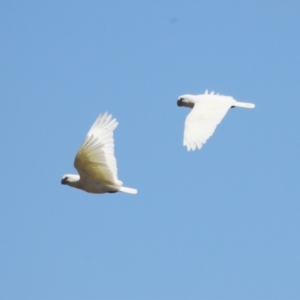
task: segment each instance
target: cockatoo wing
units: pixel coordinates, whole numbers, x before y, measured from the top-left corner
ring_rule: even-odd
[[[113,132],[118,124],[116,119],[112,119],[112,116],[107,113],[104,114],[100,114],[89,131],[75,158],[74,165],[78,172],[81,178],[90,182],[100,183],[111,186],[121,186],[122,182],[117,179],[117,166],[114,154],[114,145]]]
[[[216,95],[201,95],[190,113],[187,117],[185,123],[184,136],[184,140],[183,144],[186,146],[188,151],[197,149],[198,147],[200,150],[204,143],[211,137],[215,130],[217,126],[225,116],[227,112],[235,102],[233,98],[224,96]]]

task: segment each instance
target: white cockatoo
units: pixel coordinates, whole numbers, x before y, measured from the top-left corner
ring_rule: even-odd
[[[122,185],[122,181],[118,180],[117,173],[117,166],[114,154],[114,143],[113,132],[118,124],[116,119],[112,119],[112,115],[106,113],[100,114],[90,129],[75,158],[74,165],[80,175],[67,174],[62,177],[61,184],[68,185],[85,191],[91,193],[114,193],[119,191],[132,194],[136,194],[137,190],[133,188],[123,187]]]
[[[256,106],[251,103],[238,102],[230,96],[219,95],[212,92],[205,91],[205,93],[200,95],[190,95],[188,94],[178,97],[177,105],[192,108],[192,110],[186,118],[184,132],[183,145],[186,146],[188,151],[193,150],[197,148],[201,149],[203,145],[212,135],[218,125],[224,117],[229,109],[234,107],[253,108]]]

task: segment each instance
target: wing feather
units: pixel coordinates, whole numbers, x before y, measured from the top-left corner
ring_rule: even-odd
[[[184,139],[183,144],[187,147],[188,151],[198,148],[200,149],[213,134],[218,124],[219,124],[235,101],[233,98],[219,95],[205,94],[205,96],[201,96],[195,103],[194,107],[190,113],[187,117],[185,122]]]
[[[116,159],[114,155],[114,143],[113,132],[118,124],[116,119],[112,119],[112,115],[106,113],[99,115],[90,129],[75,158],[74,165],[78,172],[81,178],[88,180],[90,182],[95,182],[113,186],[119,186],[123,184],[117,177],[117,166]]]

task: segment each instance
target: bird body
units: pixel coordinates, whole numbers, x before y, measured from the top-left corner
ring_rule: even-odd
[[[98,182],[91,182],[87,180],[81,179],[79,175],[71,174],[67,174],[63,176],[65,177],[64,178],[68,177],[66,182],[62,184],[66,184],[72,187],[80,189],[90,193],[98,193],[96,194],[118,192],[120,188],[116,188],[115,186],[108,186]]]
[[[251,103],[238,102],[233,97],[216,94],[212,92],[210,94],[206,91],[203,95],[190,95],[188,94],[180,96],[177,101],[177,105],[192,108],[192,110],[186,119],[184,133],[183,145],[186,146],[188,151],[202,148],[203,144],[212,136],[217,126],[225,116],[229,109],[233,107],[253,108],[256,106]]]
[[[113,132],[118,124],[116,120],[111,118],[113,117],[107,113],[105,113],[97,118],[88,133],[75,158],[74,165],[80,175],[71,174],[67,174],[62,177],[61,183],[80,189],[90,193],[95,193],[99,194],[104,193],[113,193],[121,191],[127,193],[136,194],[138,190],[131,188],[123,187],[122,182],[117,177],[117,169],[116,160],[114,154],[114,145]]]

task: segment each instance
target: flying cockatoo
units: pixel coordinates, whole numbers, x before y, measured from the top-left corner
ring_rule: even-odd
[[[75,158],[74,165],[80,175],[67,174],[62,177],[61,184],[68,185],[85,191],[91,193],[114,193],[119,191],[132,194],[136,194],[137,190],[133,188],[124,187],[122,181],[118,180],[117,175],[117,166],[114,154],[114,145],[113,132],[118,124],[116,119],[112,119],[112,115],[106,113],[100,114],[90,129]]]
[[[198,148],[200,149],[213,134],[217,126],[225,116],[228,110],[233,107],[252,108],[256,106],[251,103],[238,102],[230,96],[219,95],[212,92],[209,94],[206,90],[205,93],[201,95],[189,95],[189,94],[180,96],[177,101],[177,105],[192,108],[192,110],[186,118],[184,132],[183,145],[186,146],[188,151]]]

